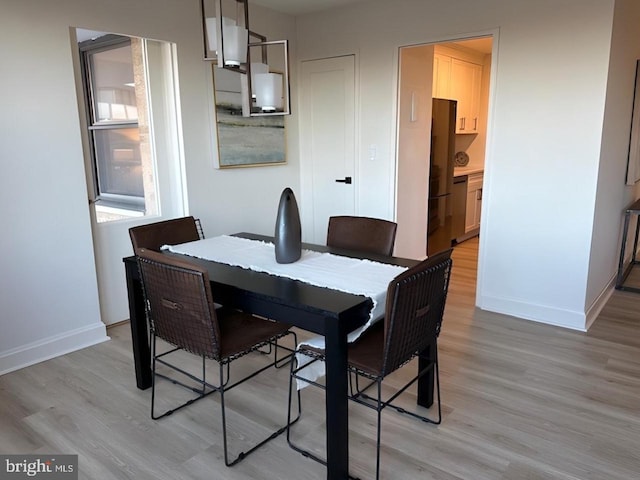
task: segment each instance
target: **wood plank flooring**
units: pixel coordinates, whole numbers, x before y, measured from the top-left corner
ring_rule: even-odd
[[[587,334],[485,312],[474,308],[477,255],[477,238],[455,247],[454,269],[442,332],[439,343],[443,416],[441,426],[427,425],[389,411],[383,413],[382,479],[555,480],[628,480],[640,477],[640,294],[616,291]],[[223,466],[219,400],[215,394],[157,422],[149,418],[151,392],[135,388],[129,329],[127,324],[108,329],[113,340],[0,377],[0,453],[78,453],[81,479],[103,480],[116,479],[316,480],[325,478],[325,468],[291,450],[282,435],[233,468]],[[284,420],[288,370],[269,371],[229,394],[227,401],[232,454],[246,442],[259,439]],[[350,409],[350,446],[352,475],[372,479],[375,471],[375,413],[354,404]],[[323,393],[309,387],[303,391],[303,418],[294,430],[295,438],[311,449],[322,451],[324,442]],[[158,393],[163,399],[178,400],[182,394],[165,382]],[[389,380],[390,385],[401,382],[416,367],[411,363]],[[233,365],[243,369],[264,360],[257,353]],[[408,408],[415,408],[415,390],[409,390],[402,398]]]

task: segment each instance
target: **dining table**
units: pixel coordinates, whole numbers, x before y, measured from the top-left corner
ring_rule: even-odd
[[[189,256],[188,261],[204,268],[208,271],[215,302],[222,305],[283,322],[315,334],[325,336],[326,436],[327,480],[344,480],[349,478],[347,339],[348,334],[366,323],[372,306],[372,298],[313,285],[297,280],[218,262]],[[151,359],[149,341],[149,328],[146,317],[144,296],[135,256],[124,258],[128,296],[133,355],[137,388],[146,389],[151,386]],[[303,249],[406,267],[418,264],[417,260],[373,254],[303,243]],[[417,404],[427,408],[433,404],[434,385],[433,368],[430,373],[420,378],[417,388]],[[241,238],[273,243],[273,237],[245,232],[233,235]],[[420,355],[418,369],[434,359],[435,344]],[[164,251],[168,255],[181,255]]]

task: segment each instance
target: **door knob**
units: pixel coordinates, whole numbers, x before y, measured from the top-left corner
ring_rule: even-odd
[[[336,179],[335,182],[339,183],[352,184],[352,177],[348,176],[343,179]]]

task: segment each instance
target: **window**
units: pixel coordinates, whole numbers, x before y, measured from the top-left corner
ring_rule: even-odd
[[[87,120],[97,217],[98,222],[156,213],[155,187],[148,121],[148,106],[143,42],[139,39],[113,35],[105,35],[79,43],[80,47]]]

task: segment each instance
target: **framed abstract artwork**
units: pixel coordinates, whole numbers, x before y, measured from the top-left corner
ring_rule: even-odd
[[[212,64],[214,84],[216,125],[218,152],[216,166],[221,169],[225,168],[259,166],[276,165],[286,163],[286,150],[285,123],[284,116],[244,116],[242,102],[243,87],[242,82],[242,74],[226,69],[219,68]]]

